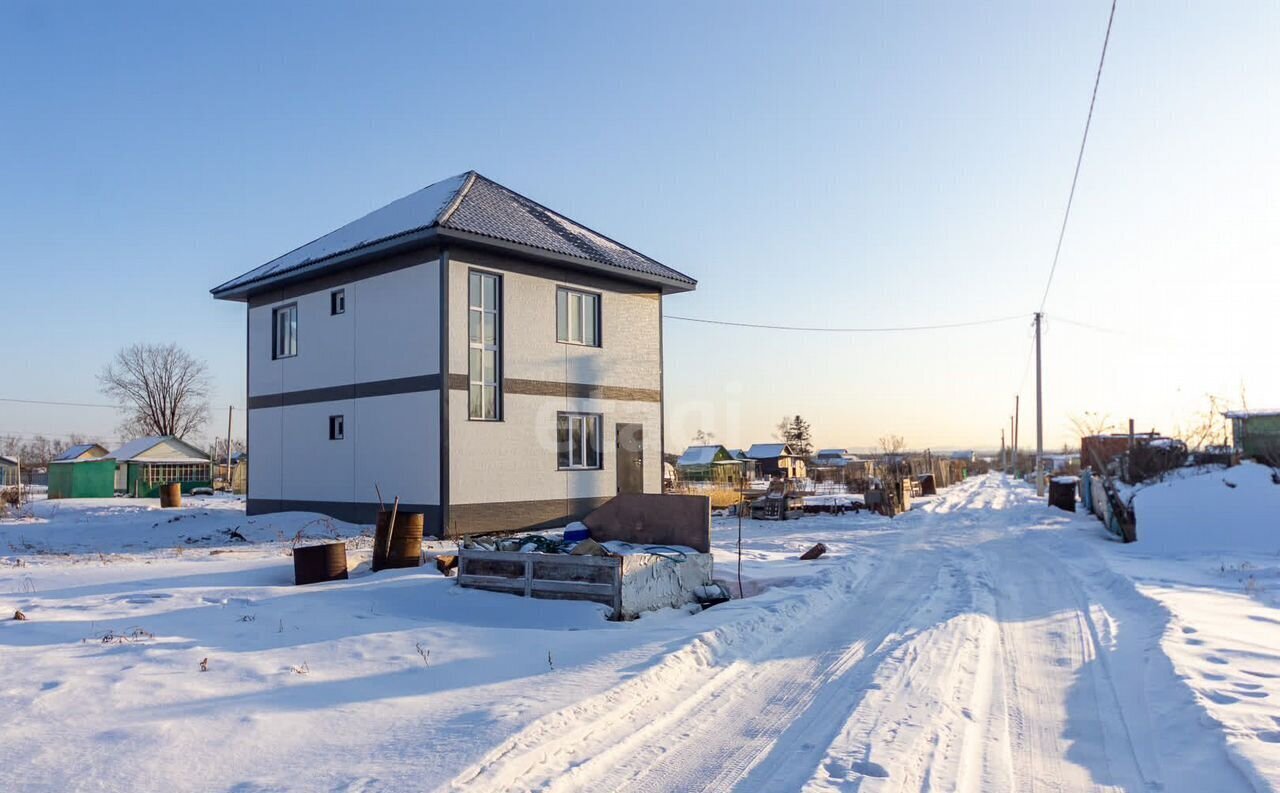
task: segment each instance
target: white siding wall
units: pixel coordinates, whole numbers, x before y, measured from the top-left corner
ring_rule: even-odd
[[[502,350],[506,378],[592,384],[659,390],[661,386],[660,361],[660,303],[655,294],[629,294],[602,288],[600,280],[576,278],[566,271],[562,280],[503,270],[503,259],[456,250],[451,257],[449,284],[449,370],[456,375],[467,374],[467,272],[472,266],[501,272],[503,281]],[[617,493],[615,441],[615,424],[624,422],[644,425],[644,491],[661,492],[660,402],[537,396],[505,393],[503,422],[468,421],[468,393],[450,390],[450,502],[458,504],[611,496]],[[557,471],[556,411],[577,411],[602,414],[603,470],[592,471]],[[556,288],[561,285],[582,288],[601,294],[602,346],[598,349],[556,342]]]
[[[439,262],[433,261],[258,306],[249,310],[249,397],[439,373]],[[357,502],[376,502],[375,482],[387,500],[398,494],[404,503],[439,503],[439,392],[420,392],[253,409],[249,421],[249,497],[254,499]],[[272,310],[295,301],[298,306],[298,354],[291,358],[272,360]],[[335,288],[345,289],[345,314],[330,315],[329,294]],[[344,415],[344,440],[329,440],[328,416]]]
[[[398,378],[438,372],[439,328],[438,261],[434,261],[333,287],[345,289],[346,312],[330,316],[329,288],[249,309],[249,392],[252,396]],[[272,316],[274,308],[296,302],[298,309],[298,355],[272,360]]]
[[[563,398],[510,394],[505,397],[506,419],[502,422],[467,421],[467,394],[456,390],[450,392],[451,439],[450,501],[457,504],[612,496],[617,493],[615,423],[640,423],[644,425],[644,492],[661,492],[661,465],[658,433],[660,409],[657,403]],[[559,410],[602,414],[603,470],[557,471],[556,415]]]
[[[450,279],[450,372],[467,372],[467,316],[468,294],[467,271],[472,265],[479,269],[492,269],[502,274],[504,294],[503,302],[504,350],[508,377],[547,381],[585,383],[652,389],[660,389],[660,302],[655,294],[629,294],[601,289],[598,282],[564,273],[565,281],[501,270],[502,259],[459,251],[452,255]],[[556,290],[561,286],[601,293],[602,346],[597,348],[556,342]]]

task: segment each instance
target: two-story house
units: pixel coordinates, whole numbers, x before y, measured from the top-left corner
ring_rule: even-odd
[[[350,521],[371,522],[381,499],[401,498],[401,509],[426,512],[428,533],[463,534],[561,525],[584,515],[618,493],[661,491],[663,406],[662,317],[664,295],[694,290],[695,280],[581,225],[472,171],[431,185],[213,289],[215,298],[247,302],[248,445],[253,454],[248,476],[249,514],[289,510],[317,511]]]

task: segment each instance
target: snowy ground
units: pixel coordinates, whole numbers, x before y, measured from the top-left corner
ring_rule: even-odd
[[[249,519],[231,498],[193,499],[178,513],[135,501],[37,503],[28,517],[0,521],[0,617],[20,608],[30,619],[0,622],[0,790],[599,790],[1265,790],[1280,781],[1280,609],[1229,565],[1265,565],[1265,552],[1207,557],[1111,543],[1093,519],[1047,510],[1026,487],[993,476],[960,483],[894,520],[866,515],[817,515],[783,523],[744,522],[743,590],[750,597],[695,614],[670,609],[624,625],[606,622],[603,607],[460,590],[430,567],[368,574],[368,539],[359,528],[298,513]],[[288,550],[299,531],[310,538],[350,537],[354,574],[349,582],[293,588]],[[736,591],[736,519],[716,520],[717,577]],[[799,562],[797,555],[818,540],[831,550],[816,562]]]

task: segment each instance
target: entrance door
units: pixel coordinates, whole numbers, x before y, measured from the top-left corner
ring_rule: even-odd
[[[643,424],[621,423],[616,424],[617,493],[644,493],[643,443]]]

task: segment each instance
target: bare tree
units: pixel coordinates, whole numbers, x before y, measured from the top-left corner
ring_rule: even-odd
[[[1174,432],[1175,436],[1186,443],[1189,450],[1202,450],[1207,446],[1224,445],[1228,443],[1228,426],[1225,414],[1228,403],[1226,399],[1211,394],[1207,395],[1208,405],[1205,411],[1194,415],[1186,429],[1179,428]]]
[[[171,435],[182,438],[197,431],[206,423],[209,412],[208,400],[210,387],[206,363],[195,358],[175,344],[166,345],[136,344],[120,350],[99,376],[100,387],[103,393],[117,402],[124,416],[120,429],[123,437],[135,437],[141,435]]]
[[[1115,426],[1108,414],[1101,414],[1094,411],[1085,411],[1081,414],[1074,414],[1069,417],[1070,422],[1076,434],[1081,438],[1102,435],[1114,430]]]
[[[902,436],[896,435],[888,435],[880,438],[878,442],[882,454],[887,457],[900,455],[905,448],[905,442]]]
[[[705,431],[701,428],[696,431],[693,437],[691,445],[700,446],[710,445],[715,437],[714,433]]]

